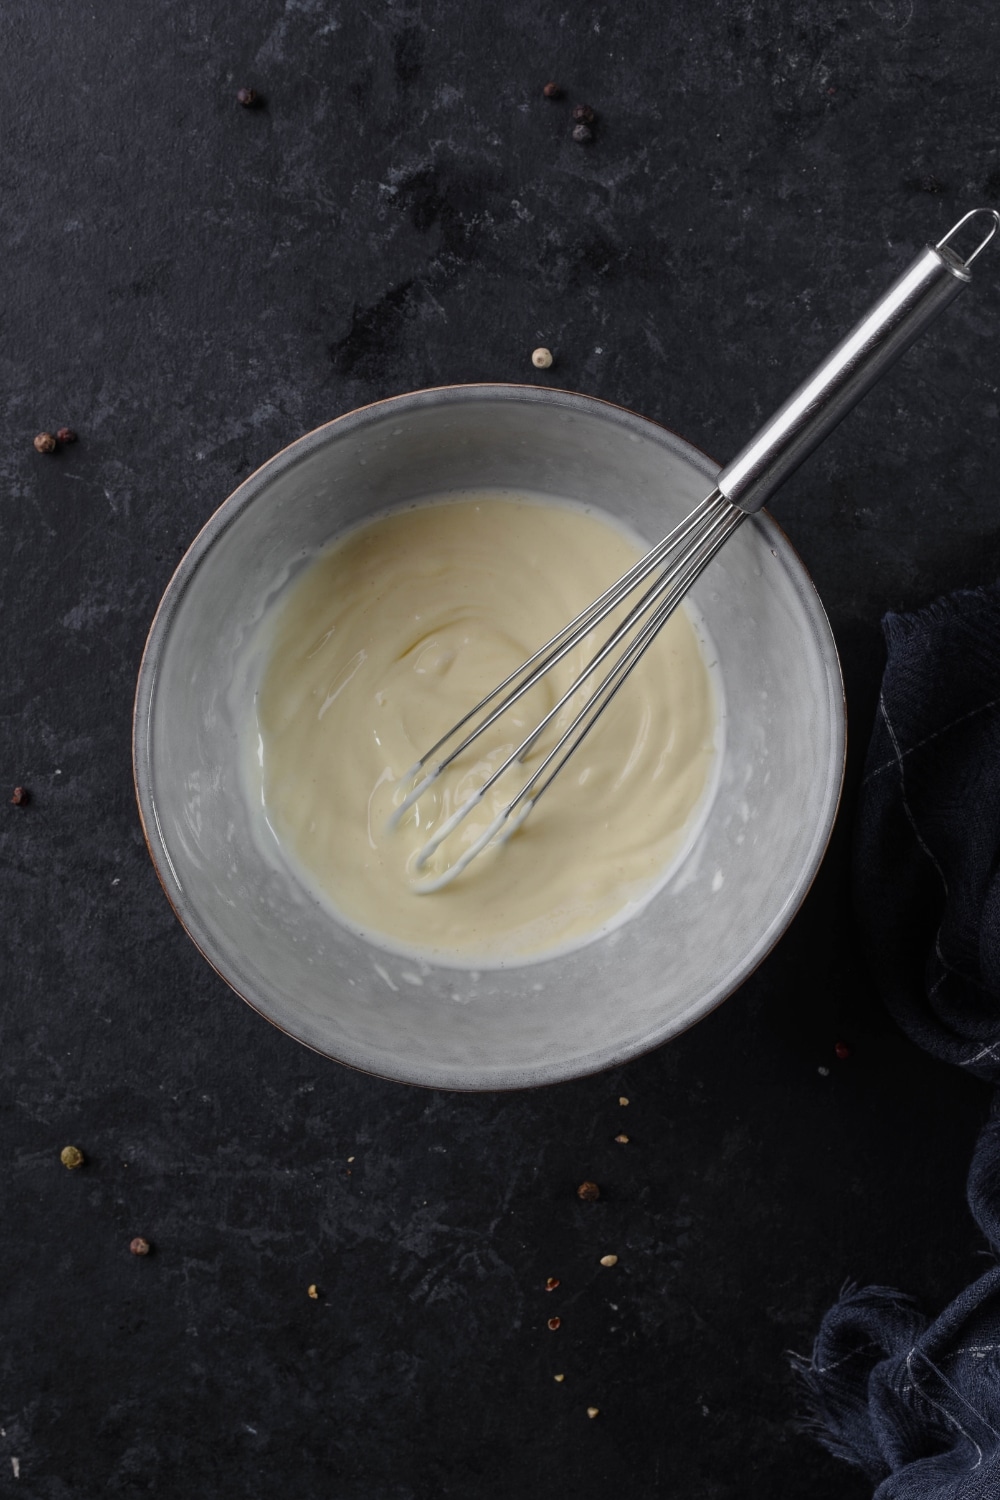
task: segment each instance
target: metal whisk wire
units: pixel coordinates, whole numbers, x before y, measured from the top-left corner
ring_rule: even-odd
[[[390,828],[397,826],[402,817],[439,775],[473,743],[504,712],[533,686],[567,654],[579,640],[618,607],[627,593],[664,563],[671,552],[699,526],[716,495],[713,491],[670,533],[646,554],[625,574],[524,661],[460,719],[410,768],[402,779],[403,783],[410,781],[428,766],[440,750],[507,689],[511,690],[504,702],[445,756],[435,763],[392,814]]]
[[[541,647],[445,735],[408,774],[407,781],[421,772],[443,746],[503,694],[500,702],[463,738],[458,746],[434,764],[393,813],[394,824],[450,763],[631,595],[653,572],[659,575],[548,712],[475,792],[447,819],[418,852],[415,864],[419,870],[506,773],[524,759],[551,723],[632,632],[636,632],[538,766],[478,838],[443,873],[414,884],[415,891],[429,893],[451,882],[495,838],[501,843],[515,832],[569,759],[574,754],[672,614],[695,578],[747,515],[714,490],[680,524],[591,605]]]
[[[503,842],[518,828],[599,719],[695,580],[747,516],[754,514],[972,278],[969,267],[1000,230],[1000,211],[974,208],[934,245],[928,245],[848,334],[719,475],[713,492],[630,570],[502,681],[430,748],[402,779],[401,787],[415,781],[389,820],[394,828],[440,774],[651,576],[655,579],[553,707],[489,777],[433,834],[416,856],[416,869],[421,868],[499,780],[526,757],[543,732],[618,648],[622,651],[538,766],[479,837],[443,873],[415,883],[414,891],[428,894],[450,883],[492,842]],[[989,219],[986,235],[963,260],[951,243],[967,221]],[[460,741],[443,755],[438,754],[461,735]]]

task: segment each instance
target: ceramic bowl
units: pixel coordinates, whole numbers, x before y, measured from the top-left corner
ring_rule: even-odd
[[[396,1080],[446,1089],[504,1089],[555,1082],[624,1062],[686,1029],[734,991],[785,931],[817,871],[835,818],[843,772],[845,729],[842,683],[831,630],[813,585],[781,531],[765,513],[744,525],[697,583],[692,596],[717,650],[725,708],[725,747],[714,801],[697,838],[663,890],[630,922],[566,956],[482,971],[415,962],[369,944],[305,894],[292,876],[261,858],[241,789],[230,686],[239,647],[301,559],[374,510],[451,490],[508,488],[574,499],[616,514],[652,543],[710,490],[717,466],[690,445],[649,420],[595,399],[536,387],[480,385],[420,391],[357,410],[301,438],[248,478],[211,518],[184,556],[153,621],[139,675],[134,728],[134,766],[139,805],[152,860],[177,915],[207,960],[241,997],[286,1033],[332,1059]]]

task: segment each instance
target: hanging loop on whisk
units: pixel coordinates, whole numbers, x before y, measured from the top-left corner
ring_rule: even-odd
[[[1000,211],[988,208],[976,208],[966,213],[935,245],[935,249],[940,250],[947,247],[950,249],[950,243],[959,230],[970,220],[980,215],[987,215],[991,220],[991,227],[974,251],[961,262],[967,269],[989,244],[1000,228]]]

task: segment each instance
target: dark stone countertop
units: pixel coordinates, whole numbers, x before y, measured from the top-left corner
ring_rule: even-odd
[[[985,259],[976,285],[784,491],[773,507],[821,588],[843,653],[853,733],[847,797],[826,864],[791,932],[736,997],[678,1041],[618,1072],[535,1093],[500,1097],[427,1094],[352,1074],[295,1046],[242,1005],[201,960],[171,915],[144,850],[130,780],[130,701],[146,628],[181,550],[235,483],[290,439],[361,402],[421,385],[480,379],[546,380],[527,361],[538,342],[557,352],[551,381],[631,405],[725,459],[914,252],[970,206],[1000,202],[997,74],[1000,14],[983,0],[634,4],[468,6],[457,1],[248,0],[150,6],[9,0],[3,18],[0,445],[1,785],[28,784],[30,807],[0,806],[3,1181],[0,1490],[46,1500],[138,1494],[384,1500],[799,1496],[859,1500],[870,1487],[795,1431],[799,1400],[785,1352],[804,1349],[845,1278],[896,1283],[934,1311],[980,1270],[983,1245],[963,1204],[965,1171],[987,1091],[917,1052],[885,1019],[857,951],[846,880],[852,806],[880,669],[880,614],[997,575],[1000,533],[997,499],[998,258]],[[570,140],[568,106],[541,99],[549,76],[600,112],[595,143]],[[68,422],[77,446],[39,457],[32,435]],[[579,1205],[572,1189],[586,1175],[606,1186],[600,1205]],[[87,1152],[86,1168],[67,1173],[57,1154],[70,1141]],[[253,112],[233,102],[244,82],[267,99]],[[156,1244],[146,1261],[127,1253],[136,1232]],[[612,1246],[622,1259],[613,1273],[595,1263]],[[626,1112],[631,1146],[612,1144]]]

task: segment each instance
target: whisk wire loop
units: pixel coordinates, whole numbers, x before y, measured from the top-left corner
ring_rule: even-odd
[[[419,778],[391,815],[388,826],[392,830],[445,769],[469,748],[497,719],[534,686],[588,634],[613,612],[636,587],[659,568],[714,516],[719,509],[729,506],[716,491],[712,491],[680,523],[602,594],[516,668],[448,730],[402,777],[401,786]],[[435,759],[439,751],[507,691],[511,689],[493,711],[480,722],[444,757]],[[470,808],[480,799],[475,796],[470,802]]]
[[[452,881],[491,841],[509,838],[589,733],[704,567],[747,515],[714,491],[683,522],[600,597],[506,680],[509,685],[527,671],[527,675],[474,730],[415,787],[396,812],[399,817],[449,763],[616,608],[620,606],[653,571],[660,570],[658,576],[550,710],[475,792],[439,827],[418,853],[414,865],[419,871],[496,784],[519,762],[523,762],[541,735],[635,628],[645,621],[538,766],[482,834],[441,874],[416,884],[418,892],[431,892]],[[492,704],[505,685],[499,685],[478,708]],[[462,726],[458,725],[435,746],[440,749]],[[413,770],[414,775],[425,765],[433,750]],[[464,718],[463,725],[476,715],[476,709]],[[528,670],[541,657],[541,666]]]

